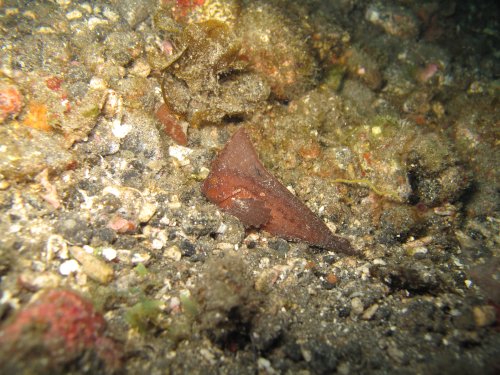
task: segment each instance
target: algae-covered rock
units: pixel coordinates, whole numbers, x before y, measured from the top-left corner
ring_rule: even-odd
[[[205,123],[219,123],[225,119],[243,117],[255,111],[269,96],[269,87],[265,80],[258,75],[245,70],[245,63],[238,59],[240,44],[231,29],[223,23],[216,21],[208,21],[200,24],[191,24],[185,27],[180,37],[179,43],[182,47],[178,59],[175,64],[166,70],[162,84],[162,90],[166,104],[175,112],[182,115],[195,126]]]
[[[248,340],[249,329],[259,306],[262,302],[260,294],[254,288],[254,281],[249,272],[248,266],[240,257],[226,253],[223,258],[209,260],[203,276],[194,292],[194,296],[199,306],[199,317],[201,329],[207,333],[216,343],[222,346],[228,345],[226,341],[232,337],[239,337],[243,340]]]
[[[0,154],[0,174],[9,179],[29,180],[44,169],[48,168],[50,171],[59,172],[63,171],[72,161],[74,157],[72,152],[67,151],[64,147],[63,140],[55,134],[28,128],[24,126],[4,126],[0,128],[0,144],[2,151]]]
[[[237,27],[238,32],[242,39],[242,48],[240,55],[243,59],[248,60],[253,70],[263,76],[269,84],[274,95],[280,99],[291,99],[303,93],[314,85],[318,67],[307,41],[306,35],[299,25],[298,21],[288,17],[284,9],[278,9],[271,5],[259,1],[252,2],[242,12]]]
[[[413,200],[430,205],[436,205],[448,201],[454,201],[469,187],[471,180],[470,176],[458,162],[458,158],[454,151],[450,148],[450,144],[437,134],[432,133],[423,135],[415,139],[410,150],[407,155],[407,161],[410,179],[413,189]]]

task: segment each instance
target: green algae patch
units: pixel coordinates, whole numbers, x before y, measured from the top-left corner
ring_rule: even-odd
[[[163,303],[160,301],[147,299],[137,303],[127,310],[125,314],[125,320],[131,327],[139,330],[139,332],[145,332],[150,324],[154,324],[154,322],[160,313],[161,311],[160,307]]]

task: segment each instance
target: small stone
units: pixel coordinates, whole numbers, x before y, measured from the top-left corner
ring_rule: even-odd
[[[66,18],[71,21],[72,20],[80,19],[82,17],[82,13],[78,10],[74,10],[67,13],[66,14]]]
[[[89,277],[94,280],[103,284],[107,284],[113,279],[114,273],[113,268],[93,255],[88,253],[81,247],[74,246],[70,248],[70,253],[81,263],[82,267],[82,271]]]
[[[67,276],[78,271],[80,268],[80,266],[76,260],[72,259],[64,262],[60,265],[59,270],[60,274],[64,276]]]
[[[169,156],[173,157],[178,163],[181,166],[185,166],[190,164],[190,159],[189,161],[188,156],[194,151],[191,149],[183,146],[177,145],[173,145],[169,147]]]
[[[365,15],[365,19],[374,24],[383,28],[386,33],[402,38],[412,38],[418,35],[420,28],[420,24],[418,19],[408,8],[374,3],[367,8]]]
[[[269,247],[279,252],[283,252],[283,253],[288,251],[290,247],[289,243],[285,240],[281,239],[277,239],[269,242]]]
[[[271,366],[271,362],[267,359],[262,357],[259,357],[257,361],[258,368],[266,374],[275,374],[277,373],[275,369]]]
[[[161,239],[156,238],[154,239],[153,239],[151,243],[151,247],[155,250],[161,250],[165,244]]]
[[[111,248],[105,248],[103,249],[102,250],[102,255],[106,260],[111,261],[117,258],[117,252],[115,249]]]
[[[379,307],[379,305],[377,304],[373,304],[363,312],[362,319],[365,320],[371,320],[377,311]]]
[[[129,72],[131,76],[141,77],[144,78],[148,77],[151,71],[151,67],[146,61],[142,59],[137,59],[134,63]]]
[[[56,274],[48,272],[44,272],[40,273],[36,272],[27,272],[19,275],[19,280],[21,284],[29,287],[30,289],[35,290],[54,288],[58,287],[60,284],[61,277]]]
[[[147,263],[151,257],[149,254],[145,253],[134,253],[131,258],[131,262],[134,264],[143,263]]]
[[[200,348],[200,353],[211,365],[215,365],[217,363],[216,358],[213,353],[208,350],[209,349],[202,348],[201,350]]]
[[[119,15],[116,13],[107,8],[105,8],[102,14],[109,20],[113,22],[117,22],[119,19]]]
[[[363,313],[364,307],[363,303],[359,297],[354,297],[351,301],[351,315],[357,316]]]
[[[154,8],[155,0],[131,0],[127,1],[121,1],[117,2],[117,7],[120,14],[126,21],[130,27],[134,28],[140,23],[146,19],[150,14],[150,10]]]
[[[1,181],[0,182],[0,189],[1,191],[6,190],[10,187],[10,183],[8,181],[4,180],[3,180]]]
[[[142,206],[138,216],[138,219],[140,223],[145,223],[149,221],[155,213],[157,209],[157,205],[155,203],[145,202]]]
[[[111,129],[114,136],[117,138],[121,139],[125,137],[129,134],[132,129],[131,125],[125,123],[123,124],[118,121],[113,121]]]
[[[65,8],[69,6],[70,4],[71,6],[71,0],[56,0],[56,3],[62,7]]]
[[[180,247],[182,251],[182,254],[187,257],[190,257],[196,254],[196,248],[194,244],[186,240],[181,242]]]
[[[397,363],[402,364],[406,362],[406,360],[405,353],[401,350],[394,345],[396,344],[392,345],[389,345],[388,349],[387,347],[387,352],[390,358],[391,358]]]
[[[497,319],[496,314],[495,307],[488,305],[481,306],[475,306],[473,309],[474,320],[477,327],[486,327],[491,325],[495,323]]]
[[[182,257],[182,253],[178,247],[174,245],[168,248],[164,251],[164,256],[175,261],[179,261]]]
[[[51,261],[54,257],[55,254],[57,254],[58,258],[64,260],[69,258],[69,256],[67,248],[67,244],[63,237],[59,235],[50,235],[47,240],[46,249],[46,257],[47,261]]]
[[[333,273],[329,273],[325,278],[325,285],[324,285],[326,289],[331,289],[335,287],[338,283],[338,277]]]
[[[108,21],[97,17],[90,17],[88,21],[88,27],[90,30],[94,30],[95,28],[99,26],[103,26],[108,24]]]

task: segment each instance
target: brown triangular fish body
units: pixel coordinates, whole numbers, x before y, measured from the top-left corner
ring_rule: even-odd
[[[333,235],[324,222],[272,175],[263,166],[248,136],[242,128],[234,134],[214,161],[209,175],[202,185],[202,193],[212,202],[216,204],[223,210],[240,219],[245,226],[259,228],[272,234],[289,240],[304,241],[312,245],[324,248],[333,249],[348,253],[355,252],[347,239]]]

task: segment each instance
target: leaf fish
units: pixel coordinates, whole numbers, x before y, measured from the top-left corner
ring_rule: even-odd
[[[326,249],[332,249],[351,254],[355,252],[349,241],[332,233],[324,222],[272,175],[265,168],[259,159],[257,153],[245,131],[242,127],[232,136],[218,156],[212,163],[211,170],[202,187],[202,193],[222,210],[236,217],[247,227],[254,227],[291,241],[304,241],[314,246]]]

